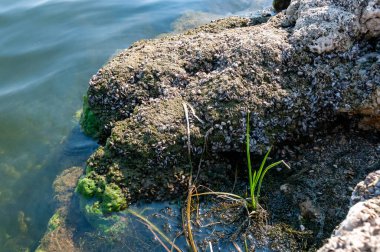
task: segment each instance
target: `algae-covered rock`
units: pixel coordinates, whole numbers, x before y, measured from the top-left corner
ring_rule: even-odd
[[[81,178],[78,183],[76,190],[79,194],[88,199],[92,199],[93,198],[99,200],[97,203],[99,205],[99,209],[96,211],[100,211],[103,213],[107,213],[115,211],[119,211],[125,209],[127,205],[126,197],[122,191],[119,186],[114,183],[107,183],[105,177],[99,175],[93,171],[86,173],[86,177]]]
[[[313,135],[334,122],[338,116],[362,118],[361,127],[371,128],[379,126],[380,88],[380,47],[375,28],[362,20],[370,20],[371,24],[378,22],[375,14],[370,17],[364,13],[378,13],[379,7],[369,0],[333,1],[322,0],[316,1],[298,0],[292,2],[286,11],[259,25],[250,25],[251,19],[231,17],[180,34],[137,42],[114,57],[91,78],[88,93],[88,110],[96,120],[99,134],[108,141],[88,160],[88,170],[105,179],[106,184],[117,184],[128,199],[149,198],[162,199],[177,196],[185,189],[191,168],[199,163],[200,176],[207,177],[211,184],[218,181],[209,177],[219,172],[217,166],[227,172],[230,166],[227,153],[240,153],[244,151],[246,123],[251,125],[250,140],[251,152],[262,154],[272,145],[287,141],[293,142]],[[83,180],[88,189],[93,193],[91,181]],[[248,110],[252,114],[250,122],[245,121]],[[188,143],[192,151],[189,157]]]
[[[111,212],[119,211],[126,208],[127,204],[127,202],[124,195],[121,190],[116,184],[112,183],[105,185],[105,189],[104,192],[102,196],[102,204],[101,202],[102,211],[106,213]]]
[[[104,214],[113,211],[120,211],[122,208],[112,208],[112,206],[105,205],[99,201],[89,200],[85,198],[82,198],[80,203],[82,212],[88,222],[96,231],[100,232],[104,235],[120,235],[125,231],[128,226],[128,219],[116,213],[106,215]],[[113,205],[115,202],[113,199]],[[125,204],[125,202],[122,203]]]
[[[100,125],[99,120],[98,120],[96,115],[92,112],[88,104],[88,100],[87,96],[84,96],[83,101],[83,109],[82,114],[80,118],[80,123],[85,134],[94,138],[98,138],[99,137]]]
[[[90,197],[94,196],[95,192],[97,189],[95,182],[95,181],[89,178],[83,178],[79,180],[77,188],[77,191],[81,194],[86,197]]]
[[[126,207],[126,200],[119,187],[113,183],[106,185],[104,178],[91,172],[87,173],[88,177],[79,179],[83,172],[83,167],[73,167],[62,172],[56,179],[53,184],[56,200],[58,205],[56,210],[48,222],[47,229],[37,249],[39,251],[81,251],[81,245],[74,236],[85,222],[90,224],[98,235],[106,236],[113,239],[127,230],[129,221],[125,215],[109,214],[112,211],[119,211]],[[79,207],[77,202],[73,201],[73,196],[75,191],[81,194]]]
[[[48,223],[48,232],[52,232],[53,231],[61,225],[63,220],[62,221],[62,217],[59,212],[56,212],[50,219]]]
[[[58,204],[57,209],[49,221],[47,226],[47,230],[40,242],[40,244],[36,250],[37,251],[78,251],[79,249],[74,240],[74,228],[67,223],[70,205],[75,188],[79,178],[83,172],[83,168],[79,167],[73,167],[62,172],[56,179],[53,184],[55,194],[55,198]]]

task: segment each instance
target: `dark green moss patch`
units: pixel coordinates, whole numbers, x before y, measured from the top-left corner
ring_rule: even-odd
[[[83,112],[80,121],[80,123],[85,134],[89,136],[94,138],[98,138],[101,126],[99,125],[101,125],[98,119],[92,110],[90,109],[87,96],[84,96],[83,101]]]

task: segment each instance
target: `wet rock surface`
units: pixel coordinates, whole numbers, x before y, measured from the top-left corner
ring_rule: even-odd
[[[103,205],[105,188],[109,185],[130,204],[139,200],[165,200],[183,196],[188,187],[188,181],[192,170],[197,183],[212,188],[227,191],[235,185],[236,174],[242,173],[235,168],[244,154],[246,124],[250,123],[250,151],[260,157],[271,145],[275,146],[277,157],[285,157],[292,166],[292,172],[283,172],[286,179],[277,184],[278,191],[269,193],[272,198],[267,200],[274,222],[284,221],[301,230],[311,230],[319,245],[347,213],[351,189],[369,172],[378,169],[378,131],[380,127],[380,59],[379,22],[380,5],[377,0],[317,0],[294,0],[286,10],[267,20],[255,20],[235,17],[219,20],[181,34],[137,42],[114,57],[91,78],[84,109],[83,128],[99,138],[103,145],[88,159],[86,171],[86,184],[94,186],[90,193],[95,202],[92,208]],[[247,111],[252,117],[247,123]],[[370,135],[359,130],[370,130]]]

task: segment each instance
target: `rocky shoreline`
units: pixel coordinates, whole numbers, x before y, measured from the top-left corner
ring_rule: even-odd
[[[92,77],[84,104],[82,123],[84,132],[98,139],[101,145],[87,162],[86,173],[78,182],[77,191],[83,198],[82,208],[85,215],[100,216],[125,209],[127,205],[139,201],[171,200],[185,196],[192,170],[197,171],[197,184],[220,191],[229,191],[236,186],[238,193],[242,194],[246,187],[246,172],[244,154],[246,124],[251,126],[250,152],[259,160],[270,146],[274,146],[273,160],[283,158],[293,167],[290,171],[273,172],[267,179],[262,203],[269,212],[271,225],[286,223],[295,232],[312,232],[312,238],[306,241],[294,234],[295,244],[276,247],[273,240],[266,245],[277,251],[311,250],[319,247],[346,215],[352,190],[367,174],[380,169],[380,2],[376,0],[292,0],[287,9],[272,17],[246,18],[233,17],[219,20],[184,33],[137,42],[114,57]],[[348,216],[321,251],[366,249],[373,252],[380,248],[378,241],[379,211],[378,175],[372,177],[356,187]],[[356,243],[350,237],[360,235]],[[247,122],[247,112],[251,113],[251,120]]]

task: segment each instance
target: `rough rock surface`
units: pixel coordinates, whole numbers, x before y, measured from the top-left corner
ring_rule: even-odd
[[[375,37],[379,36],[380,18],[380,9],[378,0],[362,1],[364,0],[350,0],[352,1],[338,0],[333,1],[327,0],[293,0],[286,12],[288,20],[295,24],[295,29],[290,39],[296,41],[300,44],[306,46],[312,51],[319,53],[334,51],[345,51],[350,48],[360,36]]]
[[[93,125],[97,125],[101,140],[107,142],[88,160],[88,178],[103,176],[107,183],[116,183],[126,196],[135,200],[140,198],[157,199],[172,198],[181,194],[186,187],[190,168],[187,152],[187,124],[184,107],[188,107],[193,165],[199,165],[205,183],[223,183],[231,167],[226,161],[227,153],[244,152],[244,145],[247,111],[251,112],[251,151],[260,155],[271,145],[287,141],[295,141],[312,136],[323,127],[336,120],[338,115],[362,117],[361,128],[379,127],[380,87],[380,45],[377,28],[379,3],[371,0],[316,0],[293,1],[285,13],[281,13],[262,24],[250,25],[256,21],[240,18],[228,18],[181,34],[136,43],[113,58],[92,77],[88,93],[88,107]],[[84,120],[84,128],[89,127]],[[219,173],[218,178],[212,176]]]
[[[361,182],[356,186],[351,198],[351,202],[352,206],[349,211],[345,220],[338,226],[330,240],[318,251],[380,251],[380,171],[376,171],[368,175],[365,180]]]
[[[292,168],[289,170],[271,173],[265,183],[263,191],[267,192],[267,208],[270,213],[272,220],[288,223],[298,228],[313,231],[313,235],[316,245],[321,246],[323,240],[329,237],[334,229],[346,216],[350,206],[350,198],[355,186],[369,173],[380,169],[380,138],[370,133],[364,133],[355,129],[349,129],[339,126],[327,134],[317,136],[310,142],[297,145],[284,146],[286,151],[284,158]],[[359,190],[357,186],[355,191]]]

